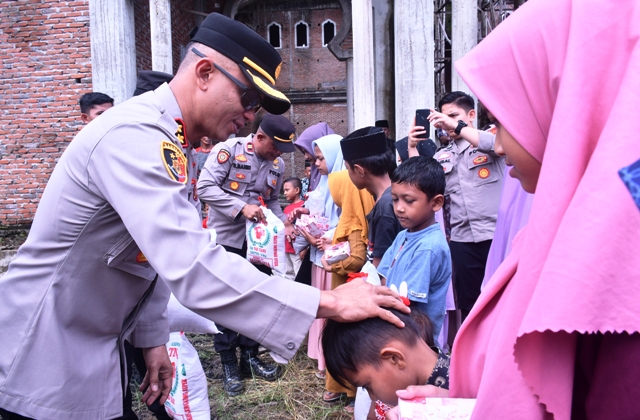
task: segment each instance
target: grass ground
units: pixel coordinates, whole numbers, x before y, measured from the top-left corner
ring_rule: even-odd
[[[211,419],[222,420],[242,420],[265,419],[275,420],[286,419],[313,420],[317,419],[346,420],[353,418],[343,410],[343,403],[329,404],[322,402],[321,397],[324,390],[324,382],[314,376],[316,363],[306,356],[306,347],[303,346],[294,359],[286,366],[284,375],[277,382],[268,382],[260,380],[245,380],[245,393],[235,397],[228,397],[222,387],[222,371],[219,357],[214,353],[212,336],[189,334],[190,341],[198,351],[208,383],[211,412]],[[134,407],[141,420],[155,419],[139,400],[140,393],[134,399]],[[262,360],[272,362],[268,354],[261,354]]]

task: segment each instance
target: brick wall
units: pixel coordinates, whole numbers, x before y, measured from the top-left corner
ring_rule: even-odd
[[[0,110],[0,225],[13,225],[29,222],[33,217],[37,203],[56,162],[80,126],[78,100],[82,94],[91,91],[91,79],[88,1],[23,0],[19,1],[0,1]]]

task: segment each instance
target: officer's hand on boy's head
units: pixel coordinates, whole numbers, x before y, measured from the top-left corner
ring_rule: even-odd
[[[378,317],[401,328],[405,325],[399,318],[386,308],[398,310],[407,314],[411,310],[401,301],[399,296],[388,288],[383,286],[374,286],[360,279],[356,279],[329,291],[322,291],[319,307],[316,318],[329,318],[339,322],[354,322],[374,317]]]

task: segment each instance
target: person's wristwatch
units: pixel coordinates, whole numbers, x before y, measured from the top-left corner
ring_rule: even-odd
[[[456,135],[460,135],[462,128],[466,127],[469,125],[461,120],[460,121],[459,119],[458,124],[454,131]]]

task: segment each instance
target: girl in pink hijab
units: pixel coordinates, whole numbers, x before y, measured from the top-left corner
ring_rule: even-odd
[[[640,419],[640,265],[640,119],[636,114],[640,108],[640,3],[636,0],[531,0],[498,26],[487,38],[457,64],[458,72],[498,121],[496,148],[506,154],[510,175],[520,181],[525,191],[535,194],[527,226],[516,236],[511,253],[497,270],[461,328],[453,346],[450,375],[450,397],[477,398],[472,419],[507,419],[530,420],[553,419]],[[424,387],[398,392],[402,399],[416,395],[444,396]]]

